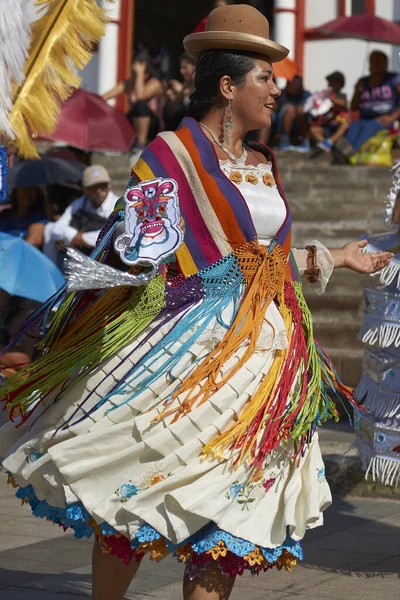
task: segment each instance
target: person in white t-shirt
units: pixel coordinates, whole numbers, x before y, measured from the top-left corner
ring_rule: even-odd
[[[55,223],[51,223],[50,231],[45,231],[45,241],[43,250],[53,261],[57,262],[58,246],[75,247],[86,254],[90,254],[96,243],[97,238],[102,227],[111,213],[118,198],[111,190],[111,179],[107,169],[100,165],[92,165],[83,171],[83,181],[84,195],[73,201],[66,209],[62,215]]]

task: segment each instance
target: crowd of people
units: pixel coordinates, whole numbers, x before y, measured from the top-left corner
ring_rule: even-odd
[[[383,52],[375,50],[369,56],[369,75],[357,81],[352,98],[349,100],[343,90],[346,82],[343,72],[336,71],[326,76],[327,86],[322,90],[312,93],[304,88],[302,77],[297,75],[285,85],[276,101],[271,128],[253,133],[256,140],[281,150],[306,153],[313,159],[323,154],[332,154],[332,164],[374,163],[374,158],[363,156],[359,161],[356,155],[372,141],[375,149],[396,131],[396,123],[400,115],[400,75],[388,71],[388,57]],[[180,79],[163,78],[152,65],[151,55],[147,49],[141,49],[134,57],[131,77],[119,83],[102,97],[107,100],[125,93],[130,106],[127,116],[134,126],[137,134],[132,153],[134,158],[138,157],[146,145],[161,131],[176,129],[184,116],[190,114],[190,96],[194,90],[194,79],[195,61],[188,53],[182,54],[179,61]],[[201,21],[195,31],[201,31]],[[217,4],[226,0],[218,0]]]
[[[64,258],[68,247],[76,248],[88,256],[92,252],[99,234],[118,198],[111,190],[111,179],[107,170],[101,165],[90,165],[83,171],[82,186],[68,183],[40,186],[15,187],[11,192],[9,204],[3,206],[0,215],[0,232],[22,238],[29,244],[40,250],[63,271]],[[40,306],[40,302],[28,298],[10,295],[4,290],[0,290],[0,349],[7,347],[13,336],[13,332],[31,312]],[[25,335],[19,343],[1,354],[2,380],[14,374],[16,368],[32,360],[35,350],[33,340]]]
[[[332,153],[333,162],[341,164],[357,163],[356,154],[370,145],[378,134],[378,144],[398,131],[396,123],[400,116],[400,75],[388,71],[388,57],[383,52],[375,50],[369,55],[369,75],[358,80],[350,104],[343,90],[346,81],[342,72],[336,71],[326,76],[327,84],[326,89],[313,94],[303,89],[301,77],[295,77],[293,81],[288,82],[276,104],[276,113],[269,137],[272,142],[276,141],[278,148],[285,151],[309,152],[312,159],[323,153]]]

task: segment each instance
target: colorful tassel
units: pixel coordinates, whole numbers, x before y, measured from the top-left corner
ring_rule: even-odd
[[[267,308],[283,287],[286,267],[286,259],[279,245],[275,245],[270,251],[256,242],[252,242],[234,252],[247,286],[246,294],[242,301],[233,323],[223,338],[193,372],[185,379],[172,396],[172,400],[177,399],[182,393],[187,395],[177,408],[170,409],[166,408],[156,419],[159,420],[174,414],[173,422],[192,410],[195,405],[199,406],[208,400],[211,395],[224,386],[245,363],[255,351]],[[220,376],[222,367],[235,353],[244,342],[249,342],[242,356],[224,377]],[[199,391],[195,392],[196,387]]]
[[[26,418],[32,412],[27,412],[32,405],[36,407],[38,403],[45,404],[55,398],[60,391],[64,391],[73,383],[78,381],[90,371],[123,348],[152,322],[165,305],[165,280],[158,274],[146,288],[139,288],[136,293],[129,288],[108,291],[100,298],[91,304],[77,317],[72,321],[69,327],[52,347],[51,351],[19,372],[2,386],[3,398],[10,413],[10,419],[16,412]],[[66,310],[70,310],[67,302]]]

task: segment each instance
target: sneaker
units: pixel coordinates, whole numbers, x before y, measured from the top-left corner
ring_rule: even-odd
[[[318,149],[319,148],[326,153],[330,153],[332,149],[332,142],[329,140],[324,140],[323,142],[319,142],[317,145]]]
[[[311,146],[309,140],[304,140],[302,143],[294,147],[294,150],[301,153],[307,153],[311,151]]]

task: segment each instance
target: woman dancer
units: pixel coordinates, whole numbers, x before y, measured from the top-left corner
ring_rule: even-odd
[[[318,443],[317,425],[335,414],[334,388],[353,402],[350,391],[338,381],[330,361],[313,340],[311,318],[301,291],[300,274],[323,288],[334,266],[370,274],[388,264],[391,253],[362,254],[362,243],[354,242],[334,252],[315,242],[306,249],[290,252],[290,213],[278,177],[274,157],[266,147],[243,145],[246,131],[268,126],[279,91],[273,81],[272,63],[284,58],[289,51],[269,39],[269,23],[259,12],[245,4],[218,8],[209,15],[206,32],[188,35],[184,43],[186,50],[198,59],[191,117],[186,118],[178,131],[159,135],[134,166],[127,190],[101,234],[92,259],[73,253],[69,294],[63,290],[25,325],[33,330],[49,310],[65,296],[41,345],[43,356],[4,386],[4,398],[14,420],[1,429],[0,448],[11,483],[18,487],[17,496],[29,502],[35,514],[74,529],[76,537],[95,535],[93,558],[93,600],[121,600],[146,553],[157,561],[171,553],[186,564],[183,595],[186,600],[228,598],[236,576],[249,569],[253,574],[274,567],[290,569],[302,555],[300,543],[307,529],[322,524],[322,512],[332,502]]]

